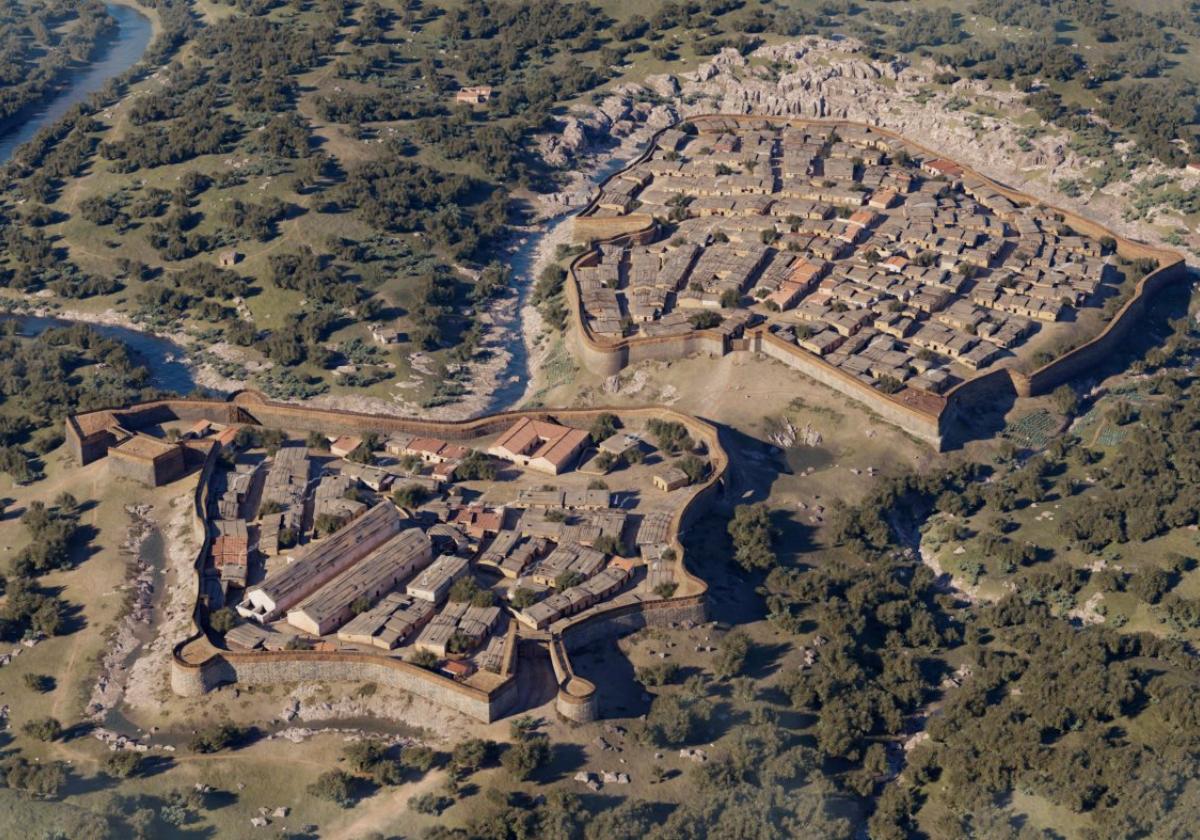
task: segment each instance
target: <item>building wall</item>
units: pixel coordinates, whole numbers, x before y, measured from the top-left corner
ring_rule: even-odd
[[[515,673],[493,692],[486,692],[467,686],[399,660],[365,653],[329,653],[296,651],[290,652],[221,653],[197,665],[188,666],[177,657],[172,662],[171,683],[173,691],[183,696],[200,696],[223,684],[274,685],[290,683],[342,681],[353,682],[374,682],[400,689],[433,701],[484,722],[490,722],[504,716],[517,700]]]
[[[1134,293],[1100,334],[1090,341],[1027,375],[1013,372],[1014,385],[1020,396],[1043,395],[1066,381],[1091,370],[1100,364],[1126,339],[1130,332],[1144,316],[1147,306],[1162,289],[1175,282],[1186,282],[1188,273],[1186,264],[1181,258],[1176,261],[1165,265],[1140,279]]]
[[[673,623],[689,621],[699,624],[707,619],[705,596],[693,596],[686,598],[675,598],[667,600],[644,602],[589,615],[562,630],[561,635],[564,648],[567,653],[575,652],[598,640],[616,638],[646,627],[663,627]]]
[[[109,475],[115,478],[122,478],[132,480],[150,487],[157,486],[155,465],[149,460],[124,457],[114,454],[107,458]]]
[[[925,413],[902,405],[885,394],[812,355],[764,331],[754,333],[756,349],[769,357],[774,358],[867,407],[895,425],[940,449],[942,441],[938,414]]]

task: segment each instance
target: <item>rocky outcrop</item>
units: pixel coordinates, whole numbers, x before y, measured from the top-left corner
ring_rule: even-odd
[[[577,106],[561,123],[558,134],[542,139],[546,161],[558,167],[578,163],[578,157],[664,127],[683,117],[715,113],[752,114],[824,119],[843,119],[877,125],[916,140],[1030,194],[1057,205],[1076,208],[1120,234],[1157,242],[1161,233],[1149,225],[1128,220],[1129,194],[1139,180],[1167,171],[1156,163],[1138,168],[1130,180],[1072,199],[1053,187],[1064,179],[1084,179],[1095,162],[1070,149],[1065,133],[1049,125],[1032,132],[1013,118],[1027,113],[1023,94],[1007,85],[965,78],[948,87],[932,84],[935,74],[947,70],[928,59],[918,62],[873,59],[856,40],[811,38],[759,48],[749,59],[732,49],[722,51],[690,73],[650,75],[642,85],[626,84],[617,87],[597,105]]]

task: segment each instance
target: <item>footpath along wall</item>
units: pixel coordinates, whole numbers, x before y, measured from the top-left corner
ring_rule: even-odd
[[[1009,368],[992,369],[959,384],[942,396],[908,390],[892,395],[883,393],[799,347],[775,338],[764,327],[750,333],[745,340],[730,340],[715,330],[701,330],[677,336],[615,338],[594,334],[585,318],[575,268],[597,264],[600,244],[632,246],[658,240],[662,230],[658,222],[641,213],[622,217],[596,216],[600,192],[576,219],[578,239],[594,246],[571,262],[566,290],[573,320],[573,345],[582,363],[595,373],[611,377],[630,365],[649,360],[663,361],[701,353],[715,356],[746,349],[773,357],[866,406],[888,421],[940,449],[945,445],[947,427],[977,399],[986,399],[999,384],[995,374],[1000,373],[1019,396],[1038,396],[1106,361],[1144,315],[1149,300],[1169,284],[1186,280],[1187,267],[1180,254],[1121,236],[1071,211],[1039,201],[961,164],[970,191],[989,189],[1021,205],[1036,204],[1061,215],[1070,227],[1096,238],[1112,237],[1122,259],[1154,259],[1159,267],[1139,280],[1127,301],[1097,336],[1029,374]],[[747,115],[708,114],[689,117],[656,133],[643,154],[622,171],[613,174],[601,186],[651,157],[662,132],[706,120],[728,121],[749,128],[767,129],[784,125],[864,129],[905,144],[910,149],[926,157],[943,157],[938,152],[881,127],[859,122]],[[618,224],[620,218],[649,219],[641,229],[630,230]],[[601,239],[593,235],[608,230],[620,230],[616,236]]]
[[[508,412],[462,421],[429,421],[299,406],[270,401],[258,392],[245,391],[225,400],[167,399],[68,417],[66,428],[73,452],[79,452],[85,438],[113,422],[133,431],[168,422],[206,419],[217,423],[265,426],[295,432],[317,431],[331,435],[366,432],[422,434],[463,441],[499,433],[523,416],[587,426],[602,413],[612,412],[627,420],[656,418],[684,423],[692,437],[706,448],[712,468],[708,477],[673,515],[670,540],[675,553],[677,592],[674,598],[651,600],[585,612],[556,632],[557,667],[564,663],[569,676],[559,687],[565,716],[578,721],[595,715],[595,686],[573,674],[566,652],[608,634],[614,635],[670,621],[703,621],[706,583],[687,571],[679,535],[721,491],[728,460],[715,426],[666,407],[565,409]],[[206,520],[207,491],[221,451],[214,442],[207,451],[193,497],[192,528],[199,547],[194,562],[197,598],[193,606],[193,632],[174,647],[170,679],[173,691],[184,696],[198,696],[230,682],[261,685],[308,681],[372,681],[399,688],[489,723],[514,711],[518,696],[517,632],[510,633],[500,680],[486,691],[388,656],[356,651],[235,651],[224,648],[219,637],[207,631],[199,583],[208,557],[211,537]]]

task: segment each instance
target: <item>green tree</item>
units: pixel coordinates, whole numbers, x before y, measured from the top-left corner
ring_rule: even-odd
[[[763,570],[775,566],[776,560],[773,550],[773,543],[776,532],[770,521],[770,515],[764,504],[738,505],[734,511],[734,516],[726,528],[733,540],[735,561],[746,570]]]
[[[355,800],[355,779],[345,771],[334,769],[321,774],[314,782],[307,787],[307,792],[314,797],[331,801],[344,808],[350,807]]]
[[[61,737],[63,730],[61,723],[54,717],[43,717],[28,721],[23,725],[22,730],[25,734],[38,740],[49,742],[54,741]]]

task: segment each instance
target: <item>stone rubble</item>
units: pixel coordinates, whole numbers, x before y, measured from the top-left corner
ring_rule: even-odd
[[[130,518],[130,525],[125,539],[119,548],[121,553],[132,557],[131,566],[132,580],[121,588],[134,590],[134,599],[129,612],[115,628],[101,662],[101,666],[87,706],[87,718],[98,723],[121,699],[127,674],[125,662],[141,643],[133,630],[138,624],[149,625],[153,618],[152,602],[158,570],[141,555],[141,547],[155,527],[149,516],[154,506],[143,504],[126,506],[126,511]]]

